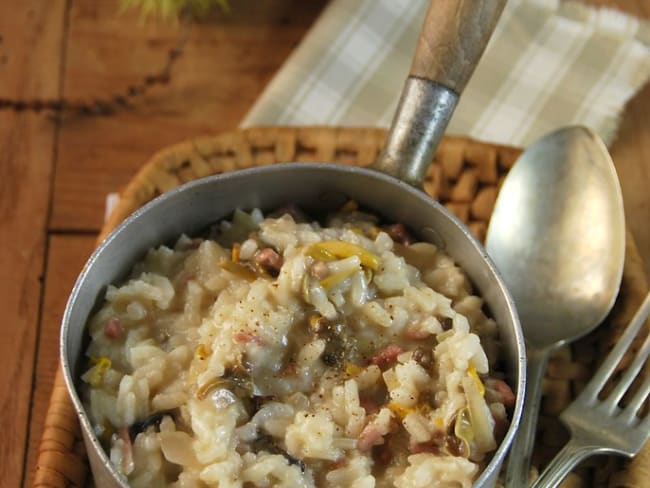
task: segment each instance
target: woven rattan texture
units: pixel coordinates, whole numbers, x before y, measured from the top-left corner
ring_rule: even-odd
[[[302,127],[298,128],[275,127],[238,130],[211,137],[199,138],[169,147],[156,154],[138,173],[121,193],[120,200],[102,230],[100,239],[104,237],[133,211],[157,196],[185,182],[213,174],[281,162],[302,161],[331,161],[342,164],[368,166],[374,161],[384,141],[385,131],[380,129],[360,128]],[[567,438],[556,417],[572,400],[639,305],[647,286],[638,254],[630,236],[628,243],[623,285],[615,308],[607,322],[597,331],[570,347],[561,350],[551,360],[545,381],[543,406],[534,461],[536,465],[542,465],[556,452]],[[494,145],[457,137],[445,137],[440,145],[424,185],[425,190],[461,218],[480,239],[484,239],[487,226],[500,184],[520,153],[520,149]],[[40,450],[34,486],[63,487],[84,485],[87,469],[79,427],[60,374],[55,383]],[[585,463],[564,482],[566,487],[647,487],[650,479],[650,444],[631,464],[615,458],[593,458]]]

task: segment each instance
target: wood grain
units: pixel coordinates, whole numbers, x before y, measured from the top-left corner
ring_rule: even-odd
[[[460,94],[469,80],[484,50],[505,5],[505,0],[432,0],[429,7],[416,49],[415,55],[410,71],[410,75],[438,82]]]
[[[36,462],[51,392],[59,361],[58,344],[60,325],[67,298],[82,267],[94,248],[96,241],[95,235],[53,234],[48,239],[46,276],[44,284],[43,310],[40,329],[35,367],[29,436],[26,455],[25,486],[32,486]]]
[[[0,373],[0,478],[3,486],[19,486],[23,477],[24,463],[24,449],[29,422],[29,406],[32,387],[32,375],[41,295],[46,229],[56,135],[56,126],[39,114],[0,112],[0,234],[4,247],[0,255],[0,309],[2,313],[2,339],[0,343],[0,358],[4,359]],[[19,2],[0,2],[0,94],[15,98],[56,96],[59,91],[59,71],[64,22],[65,0],[43,2],[35,0]]]
[[[627,223],[635,239],[644,262],[646,278],[650,281],[650,116],[650,83],[648,83],[628,102],[622,114],[622,119],[617,138],[611,148],[611,152],[619,177],[622,189]],[[589,0],[607,6],[613,6],[643,19],[650,20],[650,0]]]
[[[122,187],[154,152],[165,146],[193,136],[216,133],[236,127],[268,81],[302,37],[324,5],[324,0],[306,2],[295,0],[264,2],[252,0],[237,0],[231,14],[217,16],[209,22],[191,27],[185,54],[178,62],[170,86],[157,88],[127,111],[109,117],[66,121],[62,129],[60,151],[55,184],[55,196],[51,225],[53,229],[80,230],[98,230],[102,223],[105,195]],[[179,28],[154,22],[143,24],[135,12],[116,16],[117,0],[75,0],[71,9],[69,43],[65,72],[65,96],[72,98],[88,98],[129,86],[164,64],[167,49],[175,43],[179,35]]]
[[[650,116],[650,84],[646,84],[627,104],[622,114],[622,119],[617,138],[610,149],[618,174],[622,189],[627,224],[636,242],[645,267],[646,278],[650,280]],[[647,21],[650,20],[650,0],[588,0],[589,4],[616,9],[636,16]]]

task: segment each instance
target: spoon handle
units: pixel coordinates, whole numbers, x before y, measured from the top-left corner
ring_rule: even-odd
[[[529,485],[529,473],[532,453],[535,441],[537,422],[541,400],[542,384],[548,361],[550,350],[528,351],[527,372],[527,379],[524,408],[517,435],[511,447],[506,472],[505,483],[506,487],[519,488]]]

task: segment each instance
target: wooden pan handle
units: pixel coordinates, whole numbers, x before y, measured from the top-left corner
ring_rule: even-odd
[[[461,93],[472,74],[487,44],[507,0],[430,0],[429,8],[416,50],[409,77],[406,81],[399,104],[388,135],[385,147],[373,167],[416,187],[421,186],[438,144],[452,115]]]
[[[409,75],[440,83],[460,94],[464,88],[484,50],[497,22],[506,0],[431,0]]]

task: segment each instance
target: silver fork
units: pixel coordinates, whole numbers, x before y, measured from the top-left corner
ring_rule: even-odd
[[[650,392],[650,374],[644,381],[625,407],[618,406],[620,401],[643,367],[650,353],[650,334],[646,337],[639,351],[607,398],[599,400],[598,395],[644,324],[650,312],[650,292],[617,343],[598,370],[577,398],[561,413],[560,418],[571,434],[570,440],[549,464],[532,486],[533,488],[556,487],[577,463],[594,454],[617,454],[631,457],[638,453],[650,436],[650,414],[641,419],[637,414]]]

